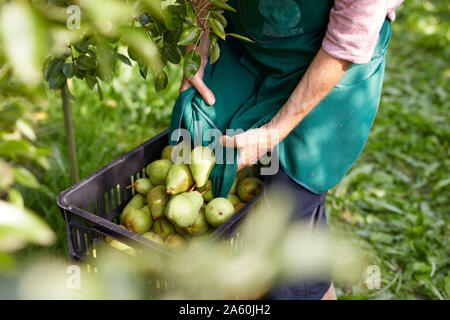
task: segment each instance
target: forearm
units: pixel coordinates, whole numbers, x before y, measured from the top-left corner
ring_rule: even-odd
[[[326,53],[324,50],[320,49],[318,53],[314,59],[296,88],[286,103],[274,117],[265,127],[274,134],[270,135],[275,138],[271,143],[272,147],[280,142],[305,118],[307,114],[312,111],[327,94],[331,91],[344,75],[351,63],[345,60],[335,58]]]

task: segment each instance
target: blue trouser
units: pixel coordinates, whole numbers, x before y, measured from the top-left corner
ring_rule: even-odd
[[[264,190],[268,190],[268,187],[281,187],[285,190],[289,191],[289,197],[293,202],[294,211],[292,214],[291,219],[299,222],[306,223],[313,233],[315,228],[319,227],[326,229],[326,216],[324,208],[325,199],[327,192],[320,194],[315,194],[300,185],[293,180],[280,168],[277,174],[270,176],[266,176]],[[277,284],[266,294],[265,298],[280,300],[317,300],[322,298],[331,285],[331,274],[327,275],[323,275],[320,279],[306,279],[300,280],[294,283],[284,284]]]

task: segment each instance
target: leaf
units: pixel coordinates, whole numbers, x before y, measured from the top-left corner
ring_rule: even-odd
[[[172,45],[168,44],[166,44],[161,48],[161,52],[164,57],[170,62],[174,64],[179,64],[179,63],[181,59],[181,54],[177,46]]]
[[[62,72],[58,70],[51,74],[48,81],[50,90],[51,89],[58,89],[62,87],[66,80],[66,78]]]
[[[231,36],[235,38],[249,42],[254,42],[254,41],[244,36],[238,34],[232,33],[228,33],[225,35]]]
[[[216,62],[219,58],[220,54],[220,48],[217,42],[212,42],[210,46],[210,64],[212,64]]]
[[[30,211],[0,200],[0,212],[2,213],[0,216],[0,226],[2,226],[0,234],[0,251],[12,251],[20,249],[28,242],[35,243],[41,245],[48,245],[54,242],[55,238],[55,234],[42,218]]]
[[[52,74],[57,71],[61,70],[62,67],[64,63],[64,60],[59,58],[51,58],[49,62],[45,65],[44,70],[44,78],[47,82],[49,79],[51,74]]]
[[[72,78],[75,72],[75,66],[71,63],[66,63],[62,68],[62,73],[68,78]]]
[[[10,165],[0,159],[0,173],[1,171],[0,178],[0,190],[4,190],[8,188],[14,181],[14,178],[13,171]]]
[[[201,63],[201,58],[197,51],[193,50],[190,50],[185,57],[183,68],[184,73],[188,79],[191,79],[198,71],[200,67]]]
[[[181,34],[178,40],[178,45],[182,45],[185,46],[187,45],[196,43],[199,38],[201,34],[201,32],[199,28],[195,26],[190,26],[186,28],[185,28]]]
[[[163,12],[163,17],[165,26],[170,30],[175,30],[181,26],[183,22],[181,16],[180,18],[181,10],[181,6],[177,5],[170,5],[164,9]]]
[[[100,100],[103,100],[104,97],[103,92],[99,83],[97,81],[97,90]]]
[[[162,91],[166,88],[168,83],[168,79],[167,75],[165,71],[163,71],[155,77],[155,89],[157,92],[161,92]]]
[[[117,54],[117,58],[123,63],[129,66],[132,66],[131,62],[125,55],[118,53]]]
[[[225,27],[227,26],[227,21],[226,19],[220,12],[216,11],[212,11],[210,12],[212,17],[217,20]]]
[[[237,12],[234,8],[229,5],[222,0],[210,0],[211,4],[212,4],[222,9],[230,11]]]
[[[139,65],[139,69],[141,76],[145,79],[147,79],[148,69],[148,67],[144,65]]]
[[[90,89],[93,89],[95,85],[97,82],[97,81],[96,77],[94,77],[86,73],[86,78],[85,78],[88,85]]]
[[[16,182],[27,187],[35,189],[39,187],[39,183],[36,178],[31,172],[26,169],[22,167],[17,167],[19,168],[13,168],[14,178]]]
[[[217,20],[213,18],[209,18],[210,25],[215,34],[221,38],[225,40],[225,33],[224,26]]]
[[[90,56],[84,55],[82,55],[78,57],[76,63],[78,68],[79,68],[82,70],[91,70],[96,68],[96,59]]]

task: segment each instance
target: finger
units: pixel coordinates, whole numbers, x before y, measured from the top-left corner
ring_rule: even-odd
[[[192,87],[191,83],[188,81],[186,77],[183,77],[183,79],[180,87],[179,92],[180,93]]]
[[[237,147],[235,143],[235,137],[233,136],[222,136],[219,138],[219,142],[225,147],[231,148],[235,148]]]
[[[190,81],[191,83],[198,91],[208,105],[213,105],[215,102],[215,97],[213,93],[205,84],[201,78],[201,77],[194,76]]]

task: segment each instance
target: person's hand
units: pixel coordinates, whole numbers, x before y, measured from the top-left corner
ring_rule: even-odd
[[[219,142],[226,147],[230,147],[239,148],[240,150],[238,162],[238,170],[254,165],[257,161],[280,142],[277,130],[271,130],[268,125],[265,125],[260,128],[252,129],[240,134],[231,137],[229,136],[221,136]]]
[[[189,80],[183,75],[182,83],[179,91],[180,93],[188,88],[195,87],[207,104],[212,105],[215,103],[215,99],[214,95],[211,90],[207,87],[203,81],[203,77],[205,68],[208,61],[209,53],[210,55],[209,49],[210,45],[209,36],[208,32],[204,32],[200,40],[199,45],[195,49],[199,54],[201,58],[201,64],[198,72]],[[186,53],[194,49],[194,45],[190,45],[186,47]]]

